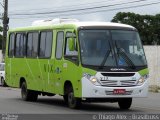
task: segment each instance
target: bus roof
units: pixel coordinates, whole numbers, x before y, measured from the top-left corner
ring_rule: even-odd
[[[119,23],[105,22],[96,22],[90,21],[88,22],[65,22],[54,24],[41,24],[37,25],[33,26],[35,25],[25,27],[21,27],[8,30],[11,31],[16,31],[31,30],[42,29],[46,29],[61,28],[68,28],[69,26],[69,28],[73,27],[71,28],[86,27],[93,27],[91,26],[98,27],[119,27],[123,28],[136,29],[132,26],[128,25]]]
[[[113,27],[122,27],[133,28],[135,28],[129,25],[119,23],[107,22],[74,22],[76,23],[72,23],[74,24],[78,27],[85,26],[100,26]]]

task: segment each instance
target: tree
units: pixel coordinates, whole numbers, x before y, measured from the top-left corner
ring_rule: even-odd
[[[143,44],[147,45],[156,44],[160,44],[160,33],[159,35],[160,31],[160,14],[154,15],[156,16],[150,15],[141,15],[129,12],[125,13],[126,12],[120,12],[116,14],[112,20],[112,22],[116,22],[121,23],[128,24],[133,26],[139,31]]]
[[[155,21],[154,25],[155,29],[155,34],[157,37],[157,41],[160,46],[160,14],[156,14],[158,15],[155,15]]]

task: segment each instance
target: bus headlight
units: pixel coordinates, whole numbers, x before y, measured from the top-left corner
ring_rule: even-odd
[[[140,86],[141,85],[145,82],[145,78],[143,77],[142,77],[137,81],[137,85]]]
[[[90,80],[93,84],[97,82],[97,79],[95,78],[93,78]]]
[[[91,83],[98,86],[99,84],[100,86],[100,83],[98,79],[94,76],[93,75],[90,79]]]
[[[87,78],[92,84],[96,85],[100,85],[100,83],[98,79],[96,77],[86,73],[85,72],[83,76]]]
[[[140,78],[137,82],[137,85],[140,86],[141,85],[149,78],[149,74],[147,74],[141,77]]]

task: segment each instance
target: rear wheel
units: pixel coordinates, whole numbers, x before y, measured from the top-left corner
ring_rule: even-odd
[[[121,110],[122,109],[129,109],[131,106],[132,102],[132,98],[121,98],[123,99],[119,99],[118,104]]]
[[[36,101],[38,97],[38,93],[34,92],[36,91],[29,90],[28,91],[26,82],[23,82],[21,86],[21,95],[23,100],[26,101]]]
[[[1,79],[1,85],[4,87],[6,87],[6,83],[3,77]]]

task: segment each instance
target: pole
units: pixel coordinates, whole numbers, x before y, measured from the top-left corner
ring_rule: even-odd
[[[3,20],[3,33],[2,46],[3,62],[4,60],[5,56],[4,58],[5,54],[6,46],[6,42],[8,27],[9,20],[8,15],[8,0],[3,0],[4,5],[4,9]]]

